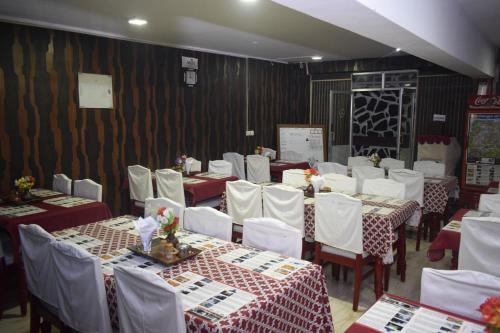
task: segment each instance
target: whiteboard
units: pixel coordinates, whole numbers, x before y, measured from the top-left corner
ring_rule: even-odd
[[[280,160],[293,161],[308,161],[323,162],[327,160],[326,148],[325,144],[326,140],[326,133],[324,125],[296,125],[298,124],[286,125],[280,124],[278,127],[278,151]]]
[[[113,100],[112,79],[112,75],[104,75],[84,73],[78,73],[79,93],[79,104],[80,108],[113,108]]]

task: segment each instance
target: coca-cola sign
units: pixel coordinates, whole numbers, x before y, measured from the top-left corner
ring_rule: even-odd
[[[500,108],[500,96],[498,95],[477,95],[479,96],[474,96],[469,99],[469,106],[472,108]]]

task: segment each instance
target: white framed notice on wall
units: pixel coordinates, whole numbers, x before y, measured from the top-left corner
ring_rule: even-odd
[[[96,108],[113,109],[113,100],[112,77],[111,75],[105,75],[85,73],[78,73],[79,103],[79,108]]]
[[[326,140],[326,129],[324,125],[281,124],[280,124],[279,123],[277,132],[278,152],[279,158],[282,160],[293,161],[299,161],[322,162],[327,161]]]

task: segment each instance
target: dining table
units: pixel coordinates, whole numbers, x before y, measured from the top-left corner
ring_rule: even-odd
[[[276,160],[271,162],[270,163],[270,173],[273,181],[279,182],[283,181],[282,180],[283,171],[291,169],[302,169],[304,170],[310,168],[309,163],[306,161],[297,161]]]
[[[119,327],[119,320],[117,312],[116,287],[112,268],[118,264],[143,268],[158,275],[180,293],[188,332],[334,332],[325,274],[322,267],[309,262],[225,241],[185,230],[180,230],[176,234],[180,242],[201,250],[199,254],[182,262],[167,266],[132,252],[127,247],[137,245],[140,239],[134,227],[135,217],[127,215],[67,229],[52,233],[57,240],[65,240],[76,243],[100,258],[111,321],[114,327]]]
[[[424,177],[423,213],[425,217],[429,222],[429,240],[432,241],[436,236],[440,229],[441,221],[446,221],[449,217],[449,204],[450,198],[456,198],[456,194],[457,178],[453,176],[447,176],[443,177]],[[426,234],[424,229],[424,239]]]

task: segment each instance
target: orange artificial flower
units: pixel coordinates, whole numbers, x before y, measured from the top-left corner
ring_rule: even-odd
[[[496,297],[490,297],[480,306],[479,310],[481,311],[483,320],[485,320],[493,328],[500,328],[500,296]]]

